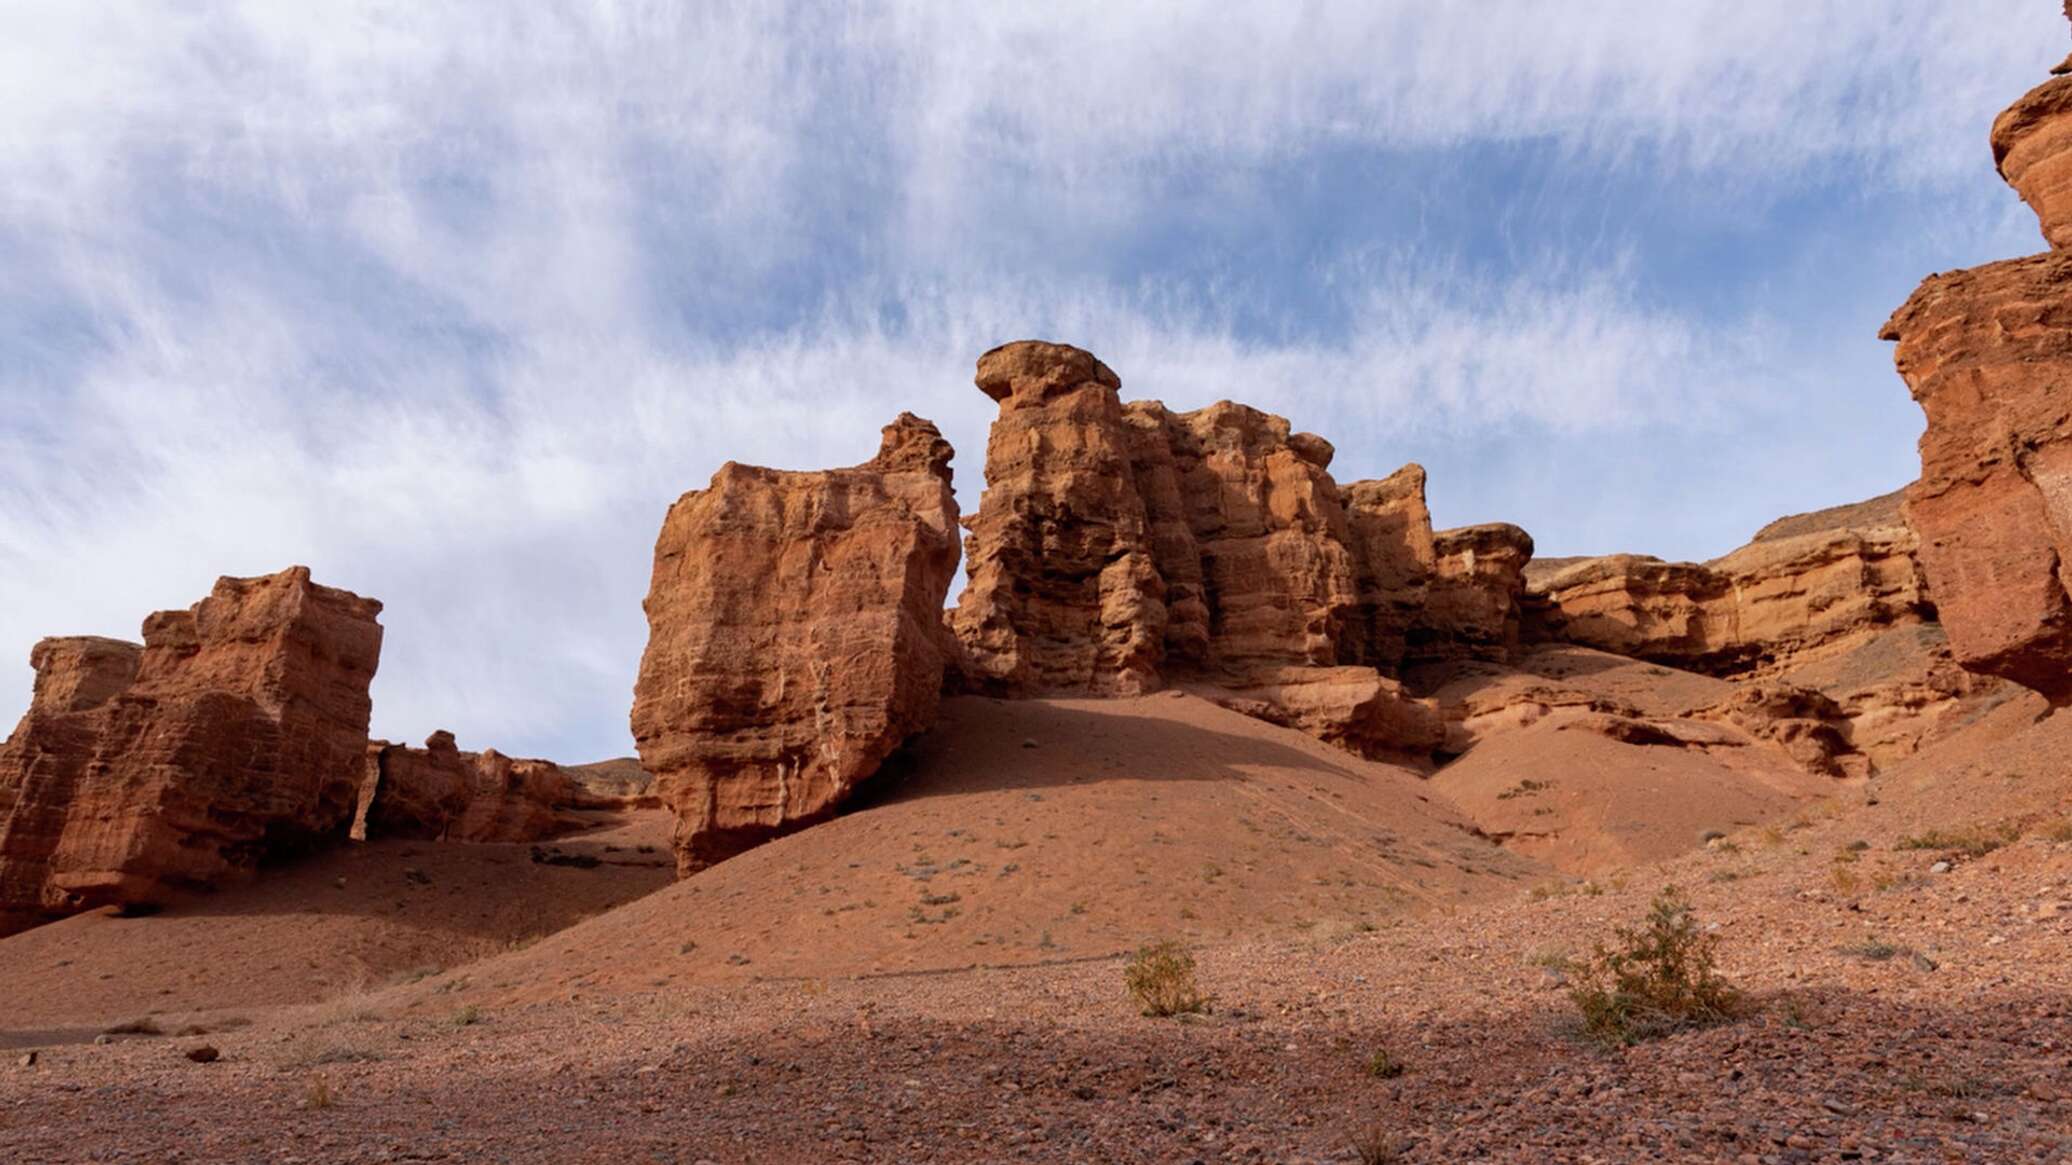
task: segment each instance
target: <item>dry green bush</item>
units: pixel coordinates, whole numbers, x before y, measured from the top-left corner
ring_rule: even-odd
[[[1146,1016],[1167,1016],[1207,1011],[1210,997],[1200,992],[1195,981],[1195,961],[1191,953],[1178,941],[1166,940],[1145,946],[1137,951],[1125,966],[1125,982],[1128,992],[1139,1004]]]
[[[1656,897],[1641,927],[1617,927],[1614,945],[1598,944],[1592,957],[1576,970],[1576,982],[1569,992],[1590,1037],[1608,1046],[1624,1046],[1687,1028],[1711,1025],[1733,1017],[1740,995],[1716,970],[1716,940],[1700,928],[1688,904],[1672,886]]]

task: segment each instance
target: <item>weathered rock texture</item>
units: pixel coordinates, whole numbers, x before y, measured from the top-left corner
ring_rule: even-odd
[[[1481,527],[1434,536],[1424,498],[1425,471],[1413,464],[1386,479],[1341,486],[1331,477],[1332,445],[1258,409],[1227,402],[1180,414],[1156,402],[1122,403],[1116,375],[1088,353],[1063,345],[1023,341],[997,348],[980,359],[976,383],[1002,408],[989,439],[986,489],[966,547],[970,582],[951,621],[963,653],[965,683],[991,694],[1138,694],[1178,680],[1228,704],[1374,755],[1425,751],[1441,730],[1433,710],[1408,699],[1390,675],[1408,660],[1473,655],[1501,658],[1516,638],[1516,601],[1531,540],[1514,527]]]
[[[1750,544],[1707,564],[1673,563],[1633,554],[1534,563],[1529,579],[1535,638],[1573,643],[1716,675],[1731,676],[1796,665],[1823,652],[1846,650],[1891,627],[1926,622],[1936,616],[1915,558],[1917,540],[1900,515],[1897,493],[1851,506],[1783,519],[1764,528]]]
[[[2054,250],[2072,245],[2072,77],[2058,76],[2033,90],[1999,116],[1992,129],[1991,144],[1998,172],[2023,198],[2039,218],[2045,238]]]
[[[950,448],[930,422],[904,415],[885,429],[878,457],[855,468],[796,473],[727,463],[704,490],[685,494],[669,511],[657,543],[652,586],[645,605],[651,632],[637,682],[631,724],[643,765],[655,777],[657,793],[677,811],[678,869],[689,872],[833,812],[902,742],[934,722],[943,685],[945,650],[940,614],[958,558],[957,507],[951,487]]]
[[[2072,254],[2059,248],[2051,253],[1930,277],[1892,317],[1881,336],[1897,342],[1896,365],[1928,420],[1920,445],[1923,476],[1907,490],[1906,516],[1921,538],[1920,557],[1956,657],[1967,668],[2034,688],[2056,705],[2072,700],[2072,463]],[[2036,211],[2053,249],[2072,241],[2072,81],[2061,76],[2028,93],[1996,122],[1991,141],[2001,171]]]
[[[1460,659],[1505,660],[1516,654],[1520,636],[1520,611],[1525,569],[1535,549],[1530,535],[1515,525],[1495,523],[1444,531],[1432,536],[1435,565],[1423,610],[1414,618],[1408,635],[1407,660],[1418,664]]]
[[[483,843],[520,843],[542,840],[597,823],[591,812],[655,807],[650,778],[633,762],[601,762],[594,765],[565,767],[546,760],[511,758],[491,748],[479,753],[459,750],[452,732],[434,732],[420,749],[377,740],[368,744],[358,812],[351,835],[358,841],[395,837]]]
[[[368,692],[381,645],[380,603],[312,583],[306,567],[260,578],[219,580],[211,596],[188,610],[159,612],[145,621],[143,647],[105,639],[45,639],[31,654],[37,677],[33,704],[0,753],[0,908],[15,925],[102,905],[155,903],[176,890],[216,885],[252,872],[261,862],[343,835],[354,813],[371,706]]]

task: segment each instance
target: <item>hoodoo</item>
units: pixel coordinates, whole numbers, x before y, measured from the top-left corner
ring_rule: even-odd
[[[670,509],[657,542],[651,590],[645,604],[651,635],[641,662],[631,719],[637,748],[661,798],[679,815],[675,839],[679,871],[690,872],[829,814],[870,776],[900,744],[935,721],[946,659],[940,613],[958,560],[957,505],[951,487],[950,448],[933,424],[905,413],[884,429],[879,455],[854,468],[793,473],[727,463],[704,490],[687,493]]]

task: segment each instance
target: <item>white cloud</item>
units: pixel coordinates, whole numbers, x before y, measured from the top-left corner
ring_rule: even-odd
[[[1123,374],[1127,393],[1192,406],[1229,396],[1279,410],[1339,443],[1343,477],[1385,472],[1429,443],[1466,444],[1484,428],[1576,439],[1706,425],[1786,396],[1775,322],[1747,312],[1701,321],[1644,301],[1625,258],[1579,263],[1538,256],[1493,274],[1431,254],[1353,254],[1326,272],[1344,327],[1264,341],[1231,324],[1253,292],[1116,278],[1083,260],[1125,248],[1164,212],[1155,192],[1180,169],[1206,167],[1244,211],[1245,172],[1335,148],[1455,150],[1464,167],[1503,142],[1546,141],[1593,167],[1646,169],[1755,199],[1787,195],[1808,172],[1981,205],[1985,121],[2047,66],[2055,16],[2031,3],[1597,3],[1554,14],[1546,4],[1155,5],[1088,2],[1045,6],[665,4],[0,4],[0,247],[25,260],[0,298],[73,316],[79,334],[14,352],[0,328],[0,708],[26,701],[26,647],[47,633],[133,633],[147,610],[194,601],[218,573],[255,574],[296,562],[389,604],[375,731],[406,739],[451,726],[467,745],[554,751],[569,760],[621,749],[650,550],[665,505],[727,458],[799,467],[858,462],[902,407],[938,419],[959,449],[964,504],[974,505],[990,405],[969,385],[972,358],[998,341],[1040,331],[1094,348]]]

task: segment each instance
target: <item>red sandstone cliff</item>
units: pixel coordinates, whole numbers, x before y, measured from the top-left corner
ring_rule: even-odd
[[[1896,365],[1928,422],[1920,444],[1922,476],[1906,493],[1906,518],[1921,537],[1920,560],[1957,659],[1967,668],[2029,686],[2057,704],[2072,702],[2072,451],[2072,255],[2058,248],[2049,253],[1930,277],[1892,317],[1881,336],[1897,342]],[[1999,170],[2035,211],[2053,249],[2072,241],[2072,78],[2058,77],[2032,90],[1997,120],[1990,138]]]

